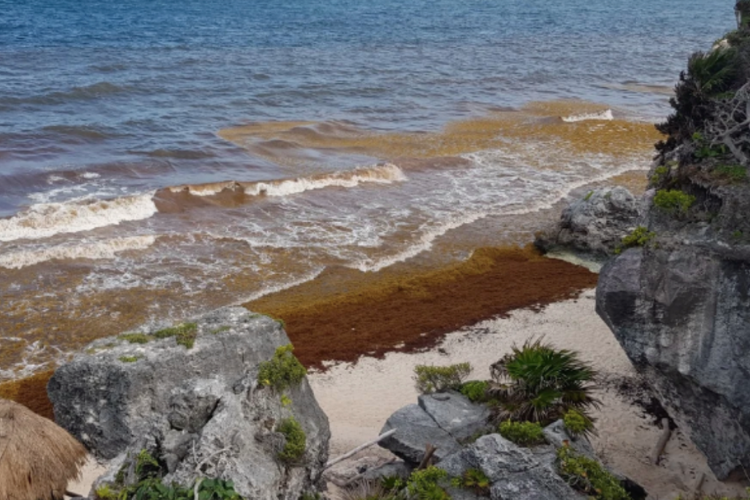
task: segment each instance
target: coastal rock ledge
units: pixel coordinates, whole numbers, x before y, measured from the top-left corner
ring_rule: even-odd
[[[132,462],[142,449],[148,451],[167,470],[163,482],[189,485],[201,477],[214,477],[233,481],[235,490],[245,498],[297,500],[302,493],[315,490],[327,459],[330,434],[328,419],[318,404],[305,378],[282,391],[258,382],[259,365],[273,358],[278,348],[290,343],[279,321],[237,307],[218,310],[175,328],[126,334],[97,340],[71,362],[59,368],[49,382],[48,390],[57,422],[77,438],[96,456],[110,461],[107,473],[97,481],[97,486],[122,481],[123,471],[132,470]],[[294,419],[305,433],[305,451],[292,463],[279,458],[286,441],[285,433],[279,431],[280,422]]]
[[[710,467],[719,479],[726,479],[743,470],[750,470],[750,336],[750,253],[747,248],[721,248],[707,240],[691,242],[662,237],[659,248],[632,248],[608,263],[601,272],[597,292],[597,312],[611,329],[638,370],[644,374],[678,424],[689,432],[693,441],[706,456]]]

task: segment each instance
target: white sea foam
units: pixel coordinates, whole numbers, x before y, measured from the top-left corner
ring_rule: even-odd
[[[46,238],[59,233],[73,233],[121,223],[125,221],[142,220],[150,217],[156,213],[157,209],[152,199],[153,193],[142,195],[117,198],[110,200],[97,200],[85,199],[73,200],[62,203],[42,203],[33,205],[26,210],[8,219],[0,219],[0,241],[10,241],[22,239],[37,239]]]
[[[603,111],[592,113],[585,113],[563,117],[562,116],[562,121],[570,123],[575,122],[595,120],[604,121],[610,121],[614,119],[614,117],[611,108]]]
[[[117,238],[99,241],[63,245],[26,251],[21,251],[0,255],[0,267],[12,269],[18,269],[54,259],[62,260],[83,258],[90,259],[103,259],[114,258],[116,253],[129,250],[142,250],[151,246],[155,240],[155,236],[136,236],[132,237]]]
[[[175,192],[188,188],[191,194],[198,196],[213,196],[225,189],[243,188],[246,194],[252,196],[262,196],[281,197],[313,190],[331,187],[354,187],[364,183],[375,183],[386,184],[408,180],[400,168],[392,164],[386,164],[368,167],[292,179],[246,183],[229,182],[192,186],[178,186],[170,189]]]
[[[101,175],[97,173],[93,172],[83,172],[79,174],[81,178],[88,179],[95,179],[101,177]]]

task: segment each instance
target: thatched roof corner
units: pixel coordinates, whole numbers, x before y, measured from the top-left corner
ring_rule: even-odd
[[[81,470],[87,459],[86,449],[68,433],[53,422],[34,413],[26,407],[12,401],[0,399],[0,479],[0,500],[41,500],[62,499],[68,482],[78,478]]]

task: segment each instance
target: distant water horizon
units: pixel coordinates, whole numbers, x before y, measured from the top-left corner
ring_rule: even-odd
[[[277,5],[245,0],[164,2],[71,0],[0,1],[0,256],[0,381],[38,370],[98,335],[143,323],[177,320],[210,308],[259,297],[310,280],[336,265],[369,274],[420,256],[439,262],[465,257],[480,244],[523,244],[543,215],[575,190],[647,168],[657,136],[652,124],[669,114],[668,98],[689,53],[706,49],[735,23],[731,1],[663,0],[544,2],[540,0],[418,1],[291,0]]]

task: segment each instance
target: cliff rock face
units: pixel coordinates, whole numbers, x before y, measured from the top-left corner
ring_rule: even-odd
[[[328,457],[329,427],[327,418],[317,403],[306,379],[280,393],[272,388],[257,384],[259,364],[272,358],[277,348],[288,344],[289,340],[279,323],[267,317],[251,313],[243,308],[224,308],[197,319],[180,332],[194,337],[194,345],[178,335],[159,339],[159,332],[146,332],[146,336],[121,335],[96,341],[82,354],[57,370],[48,387],[57,422],[74,435],[98,457],[111,460],[111,467],[99,483],[117,482],[116,477],[141,450],[148,450],[167,471],[163,484],[174,482],[189,486],[198,478],[215,477],[233,481],[237,492],[247,498],[297,500],[302,493],[315,487]],[[278,431],[279,422],[292,417],[300,424],[306,436],[305,453],[292,464],[279,460],[278,455],[285,445],[285,435]]]
[[[646,376],[679,425],[690,432],[692,440],[707,457],[710,466],[719,479],[725,479],[741,467],[750,468],[750,259],[750,252],[711,247],[710,241],[673,241],[674,247],[655,249],[630,249],[607,264],[601,272],[597,294],[597,311],[613,331],[633,363]]]

